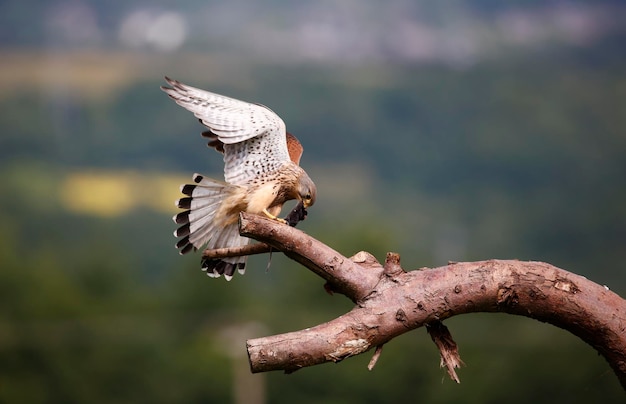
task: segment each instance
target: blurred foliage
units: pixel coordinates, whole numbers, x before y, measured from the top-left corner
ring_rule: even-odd
[[[199,124],[158,90],[159,82],[151,76],[141,82],[132,82],[107,97],[88,99],[78,92],[31,87],[0,97],[0,174],[3,178],[0,205],[0,402],[228,402],[246,382],[233,376],[245,347],[224,332],[252,322],[261,326],[244,338],[295,330],[326,321],[350,309],[347,298],[326,295],[322,281],[276,252],[269,257],[251,257],[248,273],[229,282],[207,279],[198,268],[199,256],[179,257],[174,249],[170,216],[146,202],[146,195],[165,198],[153,176],[198,172],[220,174],[221,158],[204,147]],[[517,59],[497,60],[459,70],[436,66],[387,65],[327,68],[306,66],[249,66],[247,85],[192,81],[188,83],[268,105],[282,116],[307,147],[302,163],[319,185],[319,201],[301,228],[348,256],[365,249],[383,261],[386,251],[398,251],[407,269],[444,264],[448,260],[507,258],[542,260],[583,275],[626,296],[626,203],[626,136],[626,61],[611,40],[593,49],[565,49],[557,55],[539,52]],[[468,366],[460,370],[462,385],[453,385],[439,368],[437,352],[422,329],[388,343],[375,370],[367,372],[368,355],[289,374],[252,375],[266,383],[269,402],[369,402],[418,400],[428,402],[538,402],[618,402],[624,394],[604,360],[572,335],[531,320],[499,315],[468,315],[446,321]],[[126,178],[124,190],[142,200],[112,215],[82,214],[67,206],[67,180],[99,168]],[[114,204],[114,195],[93,194]]]

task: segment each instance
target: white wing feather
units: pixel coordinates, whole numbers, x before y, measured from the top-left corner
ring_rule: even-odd
[[[189,86],[166,77],[166,81],[173,87],[161,87],[165,92],[178,104],[191,112],[216,134],[223,143],[228,144],[237,143],[266,133],[273,130],[285,132],[285,125],[281,118],[267,107],[238,100]]]
[[[244,185],[249,183],[267,172],[275,170],[285,161],[290,160],[287,148],[286,139],[286,128],[282,119],[267,107],[238,100],[189,86],[172,79],[165,78],[171,87],[161,87],[176,103],[193,113],[206,126],[217,135],[219,140],[224,143],[224,173],[226,182],[238,185]]]

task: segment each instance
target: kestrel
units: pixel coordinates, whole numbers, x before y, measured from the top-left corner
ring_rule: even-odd
[[[316,186],[299,164],[302,153],[302,146],[294,136],[286,132],[286,125],[279,116],[263,105],[249,103],[195,88],[166,77],[166,81],[172,87],[160,87],[178,104],[191,112],[210,130],[201,134],[209,139],[208,145],[223,153],[225,182],[194,174],[193,183],[181,186],[181,192],[187,196],[176,201],[176,206],[186,210],[174,216],[173,221],[181,225],[173,234],[181,238],[176,245],[182,255],[197,250],[206,244],[208,249],[244,247],[250,240],[239,235],[238,224],[239,212],[246,212],[263,215],[275,220],[286,222],[278,217],[285,201],[294,199],[299,200],[305,208],[313,205],[316,198]],[[231,280],[236,268],[243,275],[247,256],[216,259],[202,259],[202,269],[211,277],[225,276],[227,280]]]

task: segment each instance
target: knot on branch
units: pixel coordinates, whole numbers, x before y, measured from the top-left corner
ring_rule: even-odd
[[[390,277],[397,275],[404,272],[404,271],[400,265],[400,254],[392,252],[388,252],[386,256],[384,267],[384,274]]]

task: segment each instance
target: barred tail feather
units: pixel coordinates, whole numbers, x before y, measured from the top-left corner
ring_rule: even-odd
[[[223,227],[215,223],[215,215],[225,198],[231,194],[233,185],[203,177],[195,173],[193,179],[194,183],[181,186],[181,192],[187,196],[175,201],[178,207],[186,210],[175,215],[172,220],[181,226],[174,233],[174,237],[182,237],[176,244],[181,255],[200,249],[205,243],[210,249],[239,247],[248,244],[249,240],[240,236],[237,223]],[[231,280],[236,268],[242,274],[245,269],[246,257],[233,257],[216,260],[202,259],[202,268],[210,277],[218,277],[223,274],[227,280]]]
[[[207,272],[207,276],[218,277],[223,274],[226,280],[231,280],[236,269],[241,274],[245,274],[246,255],[239,257],[231,257],[216,259],[209,259],[203,258],[202,263],[202,269]],[[231,248],[243,247],[249,243],[249,239],[239,235],[238,223],[235,223],[219,230],[219,233],[214,235],[208,243],[207,247],[211,249],[224,247]]]

